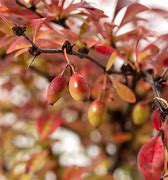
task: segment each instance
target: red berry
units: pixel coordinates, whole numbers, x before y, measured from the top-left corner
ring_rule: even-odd
[[[99,126],[105,119],[107,110],[106,111],[106,106],[104,102],[100,100],[97,100],[93,101],[89,107],[88,112],[88,118],[91,125],[95,127]]]
[[[79,101],[83,101],[88,99],[90,94],[90,91],[88,83],[84,76],[82,76],[82,75],[78,73],[74,73],[70,78],[69,85],[69,91],[71,95],[75,100]]]
[[[56,77],[51,81],[51,82],[48,87],[47,96],[47,100],[49,104],[54,104],[61,96],[66,86],[66,80],[64,76],[60,75]]]

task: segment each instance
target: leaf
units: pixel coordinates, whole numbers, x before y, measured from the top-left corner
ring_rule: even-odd
[[[134,103],[136,102],[136,98],[135,95],[130,88],[125,85],[121,83],[116,79],[112,77],[111,76],[111,80],[116,91],[121,98],[126,101],[130,103]]]
[[[36,35],[36,40],[40,39],[47,35],[54,33],[54,30],[46,30],[42,32],[39,32],[37,36]]]
[[[42,168],[42,165],[43,167],[45,160],[46,162],[46,158],[48,154],[48,152],[46,151],[42,151],[38,153],[32,154],[30,158],[27,162],[25,169],[26,173],[32,172],[30,173],[37,171]]]
[[[90,18],[87,18],[83,23],[81,27],[80,26],[80,30],[79,34],[80,36],[86,33],[90,28],[89,24],[90,22]]]
[[[148,32],[147,31],[146,29],[142,27],[139,27],[135,29],[127,32],[123,34],[116,36],[115,37],[115,41],[128,41],[128,39],[136,39],[142,37],[143,34]]]
[[[130,6],[128,6],[123,18],[122,19],[121,24],[120,22],[120,26],[121,26],[131,21],[132,21],[132,20],[136,15],[137,14],[144,11],[149,10],[149,8],[141,4],[137,3],[135,3],[131,4]]]
[[[161,131],[164,133],[164,142],[166,143],[166,147],[167,147],[168,137],[168,128],[167,117],[166,120],[163,122],[162,123]],[[167,158],[167,160],[168,160],[168,159]]]
[[[92,18],[97,20],[101,20],[99,19],[102,18],[108,17],[103,13],[105,12],[92,6],[88,3],[85,1],[84,0],[82,4],[81,2],[81,8],[83,8],[87,10]]]
[[[42,18],[38,19],[33,19],[31,22],[32,29],[33,35],[33,42],[37,41],[36,40],[36,37],[39,31],[39,30],[43,24],[45,22],[46,18]]]
[[[0,48],[4,47],[8,47],[12,44],[10,43],[14,43],[12,42],[17,38],[15,37],[11,37],[7,35],[5,36],[0,39]]]
[[[112,33],[114,29],[116,26],[116,25],[112,23],[106,23],[108,22],[104,23],[104,29],[103,36],[107,38],[106,39],[110,40],[108,41],[113,41],[113,37]]]
[[[96,46],[95,50],[100,53],[106,55],[110,55],[115,51],[114,48],[110,47],[112,46],[104,45],[98,45],[100,46]]]
[[[160,103],[160,104],[163,108],[167,109],[168,107],[168,103],[165,99],[157,97],[154,98]]]
[[[13,26],[13,25],[6,17],[1,14],[0,13],[0,17],[11,29]]]
[[[30,46],[30,44],[27,40],[22,37],[18,37],[11,45],[7,50],[7,53],[10,53],[14,51],[26,48],[29,48]]]
[[[164,148],[160,137],[159,134],[155,136],[150,140],[150,141],[142,146],[138,154],[137,163],[138,161],[138,167],[140,171],[143,175],[145,179],[146,180],[152,179],[153,180],[159,180],[161,175],[163,171],[164,161]]]
[[[120,132],[122,133],[117,133],[112,135],[112,141],[115,143],[123,143],[129,141],[132,137],[131,133],[124,133]]]
[[[41,139],[45,139],[46,138],[52,133],[63,123],[63,119],[58,115],[53,115],[48,113],[46,114],[45,114],[40,117],[36,120],[36,125],[38,133]]]
[[[139,55],[139,60],[142,61],[147,60],[153,57],[153,56],[158,54],[160,50],[155,44],[150,44],[142,50]]]
[[[126,6],[130,5],[132,2],[133,1],[127,0],[117,0],[117,2],[114,14],[114,19],[120,10],[121,9]]]
[[[15,53],[15,57],[21,56],[20,55],[25,53],[28,52],[29,48],[26,48],[19,50]]]
[[[80,180],[82,175],[83,175],[84,171],[83,168],[77,167],[70,167],[65,171],[63,180]]]
[[[168,58],[167,58],[166,59],[165,58],[163,62],[164,66],[168,67]]]
[[[113,64],[116,59],[117,55],[117,52],[115,50],[111,55],[106,65],[106,71],[110,70],[110,68],[111,68]]]
[[[161,123],[160,112],[159,110],[155,110],[155,112],[154,110],[151,117],[152,121],[152,122],[154,129],[158,130],[159,131],[161,127]]]

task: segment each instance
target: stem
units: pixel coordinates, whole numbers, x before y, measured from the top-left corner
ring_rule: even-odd
[[[64,55],[66,60],[68,64],[71,64],[70,60],[67,55],[67,51],[65,47],[64,49],[63,52],[64,50]]]
[[[107,79],[108,75],[107,72],[105,72],[103,78],[103,86],[100,93],[98,97],[99,100],[102,99],[107,87]]]
[[[140,72],[139,60],[138,53],[138,44],[140,40],[138,39],[136,43],[135,44],[134,50],[135,52],[135,63],[137,71]]]

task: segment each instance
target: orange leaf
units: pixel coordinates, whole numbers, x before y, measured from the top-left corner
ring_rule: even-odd
[[[79,167],[70,167],[65,171],[63,180],[80,180],[82,175],[84,172],[83,168]]]
[[[29,42],[25,39],[23,37],[19,37],[11,44],[12,45],[8,48],[7,53],[10,53],[17,50],[28,48],[31,46]]]
[[[46,18],[42,18],[38,19],[34,19],[31,21],[33,36],[33,42],[35,42],[37,34],[44,22],[45,22]]]
[[[112,135],[112,141],[114,141],[114,143],[123,143],[129,141],[132,137],[133,136],[129,133],[119,133]]]
[[[130,88],[125,85],[121,83],[116,79],[115,78],[111,78],[111,80],[116,91],[121,98],[126,101],[130,103],[134,103],[136,102],[136,98],[135,95]]]

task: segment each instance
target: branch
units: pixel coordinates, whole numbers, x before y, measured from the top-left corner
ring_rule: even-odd
[[[29,53],[34,56],[37,56],[43,53],[64,53],[64,48],[67,48],[67,52],[69,55],[73,55],[78,57],[80,58],[84,58],[88,59],[88,60],[96,65],[101,69],[104,71],[105,71],[105,67],[100,63],[98,62],[93,58],[86,54],[72,50],[73,46],[74,45],[71,45],[69,41],[67,41],[63,44],[62,49],[53,49],[41,48],[35,43],[25,34],[26,28],[21,26],[14,26],[12,29],[14,34],[18,36],[21,36],[25,38],[32,46],[29,50]],[[106,73],[110,75],[112,75],[110,74],[123,75],[133,75],[136,73],[133,71],[131,72],[129,68],[127,72],[127,70],[125,70],[121,72],[116,71],[112,70],[110,70]]]

